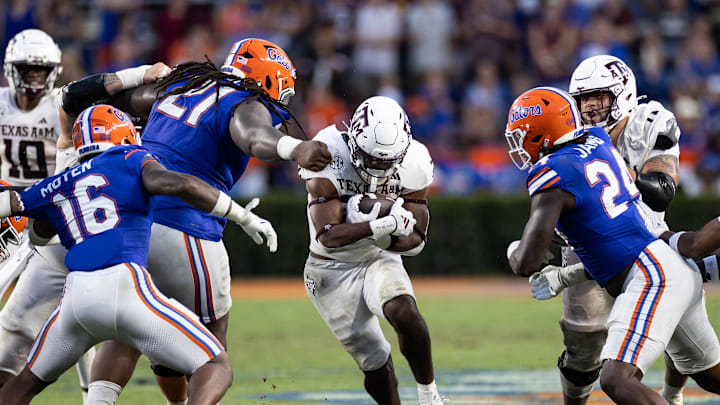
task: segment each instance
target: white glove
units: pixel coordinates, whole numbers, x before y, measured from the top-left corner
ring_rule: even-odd
[[[401,238],[404,238],[410,235],[413,231],[416,220],[411,212],[403,207],[404,199],[400,197],[395,202],[392,207],[388,216],[393,217],[397,224],[395,230],[390,234]]]
[[[346,211],[346,223],[356,223],[369,222],[377,219],[382,205],[379,202],[374,204],[372,210],[367,214],[360,211],[359,206],[360,202],[365,195],[366,194],[356,194],[348,200]]]
[[[581,262],[567,267],[561,267],[550,265],[546,266],[539,272],[534,273],[529,280],[532,286],[532,294],[535,299],[540,300],[546,300],[558,295],[561,291],[570,286],[575,285],[588,280]]]
[[[272,254],[277,250],[278,241],[277,240],[277,234],[270,222],[262,218],[251,212],[259,203],[259,198],[254,198],[244,207],[233,202],[231,210],[227,217],[229,219],[241,226],[245,233],[251,237],[255,243],[259,245],[263,243],[263,235],[266,240],[266,245]]]

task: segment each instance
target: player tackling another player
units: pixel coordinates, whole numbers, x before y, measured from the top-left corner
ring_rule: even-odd
[[[648,368],[665,350],[679,371],[692,377],[703,389],[720,394],[720,344],[708,319],[704,306],[701,275],[689,267],[680,255],[649,232],[638,206],[639,192],[622,158],[603,129],[597,127],[583,128],[578,108],[570,95],[559,89],[543,87],[530,90],[519,96],[511,107],[506,132],[512,160],[521,169],[529,169],[527,185],[531,198],[531,212],[520,242],[508,251],[511,268],[518,275],[529,276],[538,271],[553,237],[555,227],[565,235],[591,277],[615,299],[608,320],[608,335],[601,352],[600,385],[617,404],[666,404],[660,395],[640,382]]]
[[[364,384],[367,391],[378,404],[400,404],[389,343],[384,337],[377,318],[385,318],[397,332],[401,352],[406,358],[417,383],[420,405],[441,405],[442,401],[435,385],[428,328],[417,308],[411,282],[402,262],[402,255],[418,255],[423,249],[428,226],[427,191],[433,179],[433,163],[425,146],[412,139],[408,119],[403,109],[394,100],[384,97],[372,97],[359,104],[347,131],[340,131],[334,125],[321,130],[313,139],[326,143],[333,156],[332,163],[319,172],[300,170],[308,192],[308,217],[310,236],[310,254],[305,264],[304,275],[307,294],[325,322],[365,375]],[[379,217],[379,203],[368,214],[360,210],[360,200],[366,192],[385,194],[397,199],[387,215]]]

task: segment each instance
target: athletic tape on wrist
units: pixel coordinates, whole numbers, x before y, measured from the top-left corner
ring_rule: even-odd
[[[134,88],[140,86],[144,83],[144,76],[151,66],[149,65],[143,65],[137,67],[125,69],[115,72],[118,77],[122,83],[122,88],[127,89]]]
[[[291,160],[291,155],[293,151],[302,141],[293,137],[285,135],[278,140],[277,144],[276,149],[278,156],[285,160]]]
[[[685,231],[679,231],[681,232],[677,232],[670,237],[668,243],[675,251],[678,251],[678,242],[681,235],[685,233]]]
[[[223,192],[219,192],[219,194],[215,205],[210,212],[211,215],[218,217],[226,217],[230,212],[232,204],[232,200],[230,196]]]
[[[370,229],[373,233],[373,238],[377,240],[378,239],[393,232],[397,229],[397,222],[395,218],[391,216],[387,216],[385,217],[379,218],[369,222]]]

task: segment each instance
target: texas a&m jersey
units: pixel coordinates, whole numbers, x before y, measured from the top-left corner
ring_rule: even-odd
[[[569,242],[589,273],[602,286],[634,262],[642,250],[655,239],[647,229],[638,208],[639,192],[632,179],[620,154],[612,145],[610,138],[600,127],[588,128],[587,140],[582,144],[567,145],[539,160],[528,173],[527,187],[531,196],[551,188],[557,187],[573,195],[575,202],[574,208],[562,214],[556,227],[567,236]]]
[[[150,197],[142,184],[142,167],[145,162],[155,159],[149,152],[136,145],[124,145],[114,147],[99,155],[59,174],[45,179],[22,191],[20,196],[25,208],[22,215],[41,219],[53,225],[68,252],[65,258],[65,263],[69,271],[93,271],[124,262],[132,262],[146,267],[151,224],[152,224]]]
[[[213,81],[203,86],[180,95],[172,95],[160,99],[155,103],[143,132],[142,144],[160,160],[168,169],[196,176],[223,192],[227,192],[244,172],[250,157],[236,146],[230,135],[229,124],[235,107],[251,95],[251,91],[239,90],[226,86],[221,86],[217,103],[218,88]],[[197,210],[178,198],[155,195],[153,199],[153,214],[156,222],[200,238],[215,241],[221,240],[226,220]],[[282,123],[281,117],[288,120],[289,114],[278,107],[258,99],[269,110],[273,126]],[[185,84],[184,80],[170,86],[167,93]]]
[[[54,89],[43,97],[35,108],[29,111],[21,110],[17,105],[14,91],[10,88],[0,88],[0,178],[16,186],[28,186],[50,175],[54,174],[56,157],[56,142],[61,130],[58,111],[61,100],[61,89]]]
[[[332,124],[320,131],[312,140],[324,142],[333,156],[332,161],[323,170],[316,172],[300,168],[299,173],[304,180],[315,178],[324,178],[330,181],[335,187],[342,201],[346,202],[352,195],[370,192],[370,185],[362,180],[351,162],[351,153],[343,132],[340,131]],[[426,188],[433,182],[433,163],[427,148],[421,143],[415,140],[411,140],[408,150],[397,171],[388,180],[385,184],[377,185],[375,193],[388,195],[395,198]],[[310,250],[314,253],[340,261],[355,262],[361,262],[372,258],[380,252],[380,248],[371,243],[370,239],[362,239],[351,244],[337,248],[328,248],[322,245],[316,238],[316,233],[310,214],[309,205],[307,211],[310,235]]]

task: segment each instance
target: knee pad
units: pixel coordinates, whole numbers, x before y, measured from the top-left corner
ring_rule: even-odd
[[[165,366],[158,364],[150,366],[154,373],[156,375],[160,377],[173,378],[181,377],[185,377],[185,374],[174,370]]]
[[[561,382],[563,393],[566,397],[577,399],[586,397],[592,392],[596,381],[598,380],[600,373],[600,369],[599,367],[593,370],[585,371],[576,371],[566,366],[567,353],[565,350],[558,359],[558,367],[561,373]]]
[[[564,343],[566,350],[560,357],[558,361],[558,365],[561,369],[566,368],[581,372],[589,372],[600,368],[602,361],[600,358],[601,352],[607,337],[607,330],[603,330],[592,332],[579,332],[569,329],[563,322],[559,322],[563,333]]]

